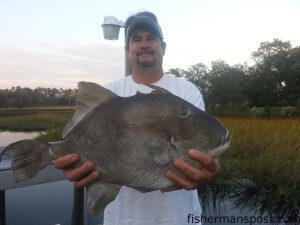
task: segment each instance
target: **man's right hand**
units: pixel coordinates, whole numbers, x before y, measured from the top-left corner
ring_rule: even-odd
[[[79,162],[80,157],[76,154],[70,154],[68,155],[62,156],[58,158],[54,161],[54,164],[55,168],[63,170],[67,179],[70,181],[74,182],[76,188],[81,188],[86,186],[94,182],[98,179],[100,175],[98,171],[94,171],[94,166],[92,162],[86,162],[80,165],[75,163]]]

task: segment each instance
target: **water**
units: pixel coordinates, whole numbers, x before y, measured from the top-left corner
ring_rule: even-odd
[[[6,146],[14,142],[24,139],[29,139],[37,137],[40,133],[41,132],[18,132],[4,131],[0,131],[0,146]],[[6,155],[5,154],[2,158],[2,160],[0,163],[0,168],[1,170],[10,168],[10,158]],[[1,151],[1,147],[0,149]]]
[[[22,225],[26,224],[35,225],[52,225],[56,224],[65,225],[69,225],[71,220],[73,199],[73,184],[67,181],[57,181],[59,182],[54,182],[7,190],[5,193],[6,203],[6,225]]]
[[[66,225],[70,224],[73,204],[73,185],[71,182],[65,181],[60,181],[42,184],[7,190],[5,191],[6,211],[6,225],[22,225],[26,224],[35,225],[53,225],[55,224]],[[41,132],[20,132],[0,131],[0,146],[5,146],[18,140],[35,138]],[[0,165],[2,169],[6,167],[10,164],[8,156],[4,156],[3,160]]]
[[[26,224],[35,225],[69,225],[71,222],[73,202],[73,183],[65,180],[54,182],[6,190],[5,192],[6,210],[6,225],[22,225]],[[20,132],[0,131],[0,146],[6,146],[14,142],[24,139],[29,139],[37,137],[40,133],[38,132]],[[101,214],[96,217],[91,216],[88,212],[85,212],[84,217],[86,224],[92,225],[101,224],[104,216]],[[10,160],[8,156],[4,155],[3,159],[0,164],[0,169],[9,168],[10,166]]]
[[[5,146],[11,143],[15,142],[19,140],[25,139],[29,139],[37,137],[40,133],[41,132],[18,132],[4,131],[0,131],[0,146]]]

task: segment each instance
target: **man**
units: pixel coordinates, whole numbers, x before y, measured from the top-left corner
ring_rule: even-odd
[[[192,167],[182,160],[178,159],[174,161],[175,166],[185,174],[188,178],[180,177],[171,171],[166,172],[166,176],[173,181],[177,185],[160,191],[155,191],[147,193],[141,193],[128,187],[122,187],[116,199],[106,207],[104,215],[104,225],[152,225],[156,224],[165,225],[185,225],[189,224],[188,215],[201,216],[201,209],[198,198],[196,188],[210,182],[212,178],[220,172],[220,165],[207,154],[192,149],[188,152],[191,157],[199,162],[199,168]],[[132,75],[107,84],[106,87],[121,96],[125,97],[135,95],[137,91],[148,93],[152,89],[142,84],[153,84],[164,88],[176,95],[190,102],[200,108],[204,110],[204,105],[202,97],[198,89],[190,82],[172,75],[164,74],[162,66],[163,58],[166,48],[166,44],[163,40],[163,36],[155,15],[149,12],[141,12],[127,19],[125,28],[126,36],[126,49],[131,65]],[[68,179],[75,182],[75,186],[79,188],[86,186],[98,179],[101,179],[101,174],[93,170],[94,166],[91,162],[87,162],[80,166],[75,167],[74,165],[80,158],[76,155],[67,155],[56,160],[55,163],[56,168],[64,169],[65,174]]]

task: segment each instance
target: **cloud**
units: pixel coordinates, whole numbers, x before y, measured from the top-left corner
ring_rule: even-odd
[[[120,77],[124,76],[124,51],[121,47],[98,43],[76,43],[66,41],[57,43],[40,43],[29,47],[16,47],[0,46],[0,88],[10,88],[14,86],[29,87],[33,88],[39,86],[43,87],[70,88],[76,87],[77,82],[83,80],[96,82],[102,84]]]

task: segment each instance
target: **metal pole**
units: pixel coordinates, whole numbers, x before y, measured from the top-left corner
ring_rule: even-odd
[[[73,205],[72,220],[71,225],[84,225],[84,188],[82,188],[78,189],[74,187],[74,200]]]
[[[0,225],[5,225],[6,223],[5,207],[5,191],[3,190],[1,191],[0,192]]]
[[[131,74],[131,70],[130,63],[128,57],[127,50],[125,50],[125,76],[129,76]]]
[[[0,225],[5,225],[6,223],[5,201],[5,190],[0,190]],[[3,157],[2,152],[4,148],[4,146],[0,146],[0,163],[2,158]]]
[[[132,71],[131,70],[130,62],[128,58],[128,53],[127,48],[129,47],[125,45],[127,44],[126,41],[126,32],[124,31],[125,47],[124,51],[125,49],[125,76],[129,76],[130,75]]]

